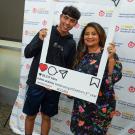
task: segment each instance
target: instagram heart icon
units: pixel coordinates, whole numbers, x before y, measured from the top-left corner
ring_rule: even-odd
[[[42,72],[46,70],[47,70],[48,66],[45,64],[41,63],[40,62],[39,67]]]

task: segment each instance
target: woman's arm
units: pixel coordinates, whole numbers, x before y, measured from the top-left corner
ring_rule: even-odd
[[[115,62],[111,76],[112,82],[113,83],[115,83],[119,81],[122,77],[122,65],[118,58],[118,57],[116,54]]]
[[[112,81],[112,83],[115,83],[119,81],[122,77],[122,64],[120,62],[118,57],[116,53],[115,45],[113,44],[111,44],[108,48],[108,54],[109,52],[108,61],[108,76]]]

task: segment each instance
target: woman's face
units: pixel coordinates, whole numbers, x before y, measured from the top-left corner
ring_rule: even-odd
[[[88,48],[91,47],[89,48],[94,47],[100,46],[99,45],[99,40],[100,42],[99,36],[96,30],[94,29],[96,28],[91,27],[87,27],[84,34],[84,43]]]

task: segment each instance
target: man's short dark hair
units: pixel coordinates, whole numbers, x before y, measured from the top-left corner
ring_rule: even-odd
[[[62,14],[67,15],[77,20],[79,20],[79,19],[81,15],[80,11],[75,7],[71,6],[68,6],[64,7],[64,8],[62,12]]]

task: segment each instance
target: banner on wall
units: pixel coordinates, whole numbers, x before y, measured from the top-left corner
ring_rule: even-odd
[[[114,8],[114,2],[118,2],[117,0],[113,2],[112,0],[85,0],[80,3],[80,0],[54,0],[55,4],[53,16],[53,22],[49,22],[50,16],[50,8],[49,3],[50,5],[50,0],[26,0],[25,4],[24,23],[23,32],[22,57],[21,62],[21,68],[20,79],[19,92],[15,103],[12,112],[10,119],[10,126],[13,131],[18,134],[24,134],[24,128],[25,114],[22,113],[22,110],[25,98],[27,87],[26,83],[27,77],[32,59],[25,59],[23,54],[25,46],[26,46],[41,28],[48,27],[51,31],[51,25],[58,24],[59,16],[61,13],[61,11],[65,5],[74,5],[78,7],[82,14],[81,18],[78,23],[78,24],[71,32],[74,36],[74,37],[77,42],[81,31],[83,27],[86,23],[95,21],[99,23],[103,26],[107,34],[109,31],[109,23],[111,19]],[[119,13],[116,19],[116,25],[114,39],[120,59],[123,65],[123,78],[119,83],[115,85],[115,89],[117,101],[116,111],[114,115],[113,120],[108,132],[109,135],[130,135],[135,134],[135,104],[134,93],[135,85],[134,87],[135,75],[135,71],[134,67],[135,63],[134,51],[135,35],[135,10],[134,6],[135,4],[135,0],[123,0],[122,8],[119,8]],[[59,106],[59,114],[52,118],[51,130],[49,135],[72,135],[69,128],[72,109],[73,104],[73,100],[68,99],[67,97],[61,94]],[[34,131],[33,135],[39,135],[40,133],[41,114],[39,112],[34,127]],[[85,78],[82,82],[86,81],[87,77],[83,77]],[[43,56],[43,63],[45,63],[45,59]],[[93,98],[93,102],[95,102],[96,98]],[[62,77],[61,73],[58,77]],[[48,42],[49,40],[49,33],[48,35]],[[56,70],[50,69],[54,72]],[[61,68],[62,67],[56,67]]]

